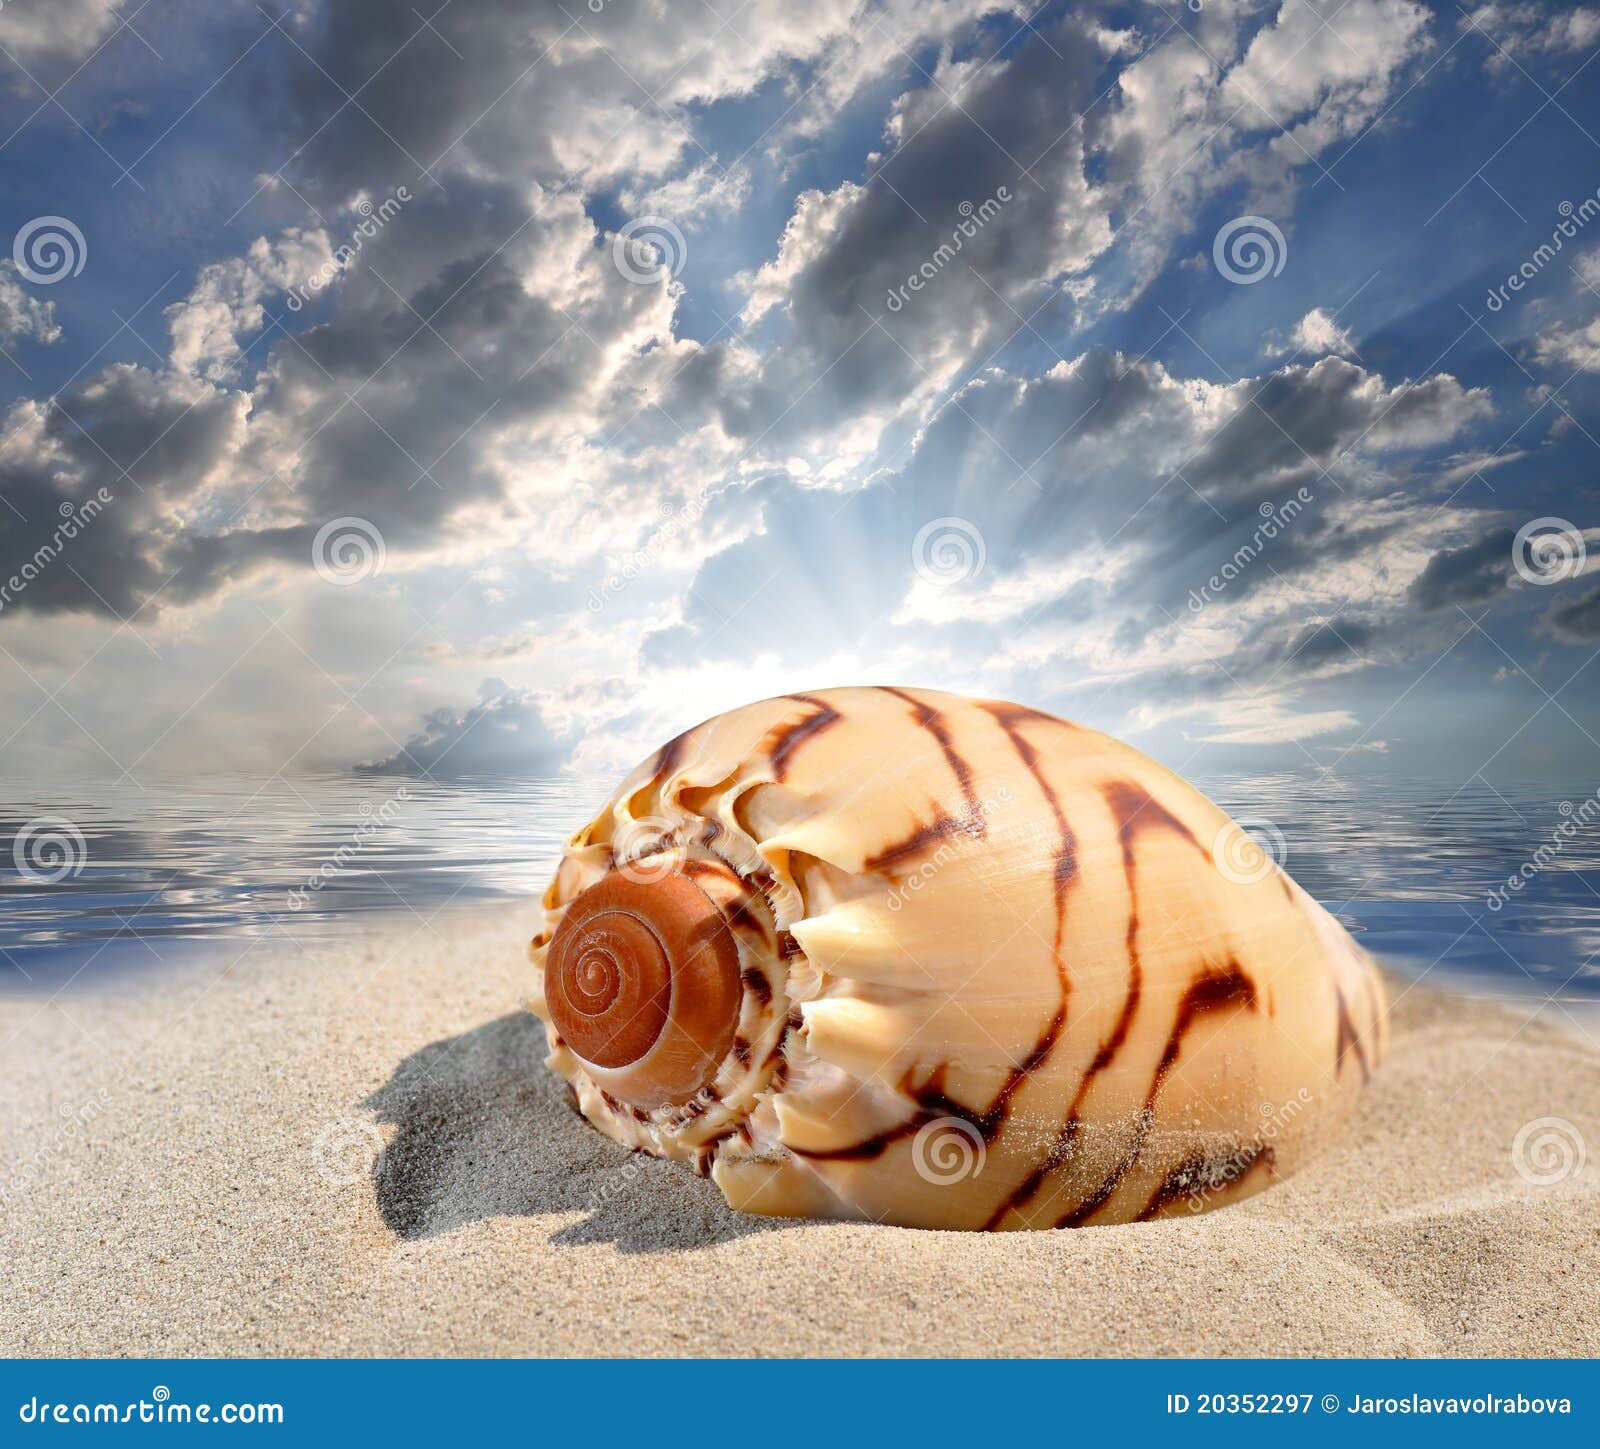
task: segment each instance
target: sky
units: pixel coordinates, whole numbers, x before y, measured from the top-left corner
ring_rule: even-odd
[[[1304,767],[1588,782],[1600,775],[1600,9],[1527,3],[1423,6],[1408,0],[1216,0],[1035,6],[975,0],[731,0],[277,4],[185,0],[8,0],[0,16],[0,764],[7,776],[133,777],[167,770],[616,773],[704,716],[766,695],[848,683],[903,683],[1020,700],[1108,730],[1185,770]]]

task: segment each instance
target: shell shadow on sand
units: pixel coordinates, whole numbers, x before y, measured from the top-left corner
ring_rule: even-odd
[[[386,1084],[363,1103],[395,1130],[372,1168],[378,1207],[389,1229],[404,1240],[436,1236],[482,1219],[581,1212],[586,1216],[551,1235],[557,1245],[615,1244],[622,1251],[645,1252],[703,1247],[794,1224],[732,1212],[716,1187],[682,1166],[631,1152],[601,1135],[577,1114],[565,1085],[544,1067],[544,1030],[533,1015],[519,1011],[422,1048],[401,1061]]]

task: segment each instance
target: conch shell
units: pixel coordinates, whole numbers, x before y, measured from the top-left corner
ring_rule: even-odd
[[[545,929],[532,941],[533,1009],[547,1024],[550,1066],[573,1086],[582,1115],[618,1143],[708,1172],[733,1207],[760,1214],[875,1220],[923,1228],[1012,1229],[1119,1223],[1217,1207],[1257,1191],[1295,1169],[1329,1133],[1384,1052],[1385,992],[1370,957],[1215,805],[1167,769],[1103,734],[1022,706],[914,689],[844,688],[767,700],[713,718],[668,743],[626,779],[595,820],[574,834],[544,899]]]

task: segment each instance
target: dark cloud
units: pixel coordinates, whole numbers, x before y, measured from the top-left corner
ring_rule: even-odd
[[[1433,556],[1411,586],[1411,598],[1423,610],[1432,610],[1447,606],[1481,602],[1494,598],[1506,590],[1512,575],[1514,531],[1502,527],[1493,531],[1474,542],[1441,550]]]
[[[1252,502],[1300,482],[1315,482],[1341,451],[1368,440],[1373,450],[1423,446],[1453,435],[1465,419],[1488,411],[1487,393],[1466,391],[1447,373],[1387,391],[1382,379],[1362,366],[1337,357],[1327,357],[1310,366],[1293,366],[1272,374],[1250,389],[1247,405],[1240,407],[1183,473],[1200,490]]]
[[[1376,633],[1371,625],[1358,619],[1341,618],[1333,621],[1309,626],[1291,641],[1282,657],[1296,669],[1308,671],[1353,657],[1359,658]]]
[[[1066,19],[1006,59],[941,67],[932,84],[906,93],[894,111],[887,154],[873,158],[865,182],[801,196],[776,260],[757,277],[753,317],[773,304],[790,328],[753,377],[729,366],[726,347],[681,379],[667,409],[694,409],[698,389],[714,384],[722,423],[735,436],[790,437],[901,402],[1018,330],[1022,317],[1039,312],[1039,300],[1025,295],[1041,282],[1086,267],[1111,237],[1105,211],[1084,176],[1085,133],[1099,123],[1086,109],[1099,56],[1097,44],[1078,22]]]
[[[508,688],[502,680],[489,679],[480,688],[480,703],[461,711],[442,706],[426,715],[422,729],[388,757],[357,766],[361,772],[442,777],[481,774],[552,775],[566,759],[567,747],[547,726],[535,696],[527,691]]]
[[[1421,390],[1430,428],[1445,437],[1472,424],[1482,403],[1446,378],[1441,389],[1391,388],[1375,372],[1334,359],[1335,366],[1295,367],[1203,396],[1156,364],[1095,349],[1029,380],[993,373],[963,389],[928,423],[906,465],[849,495],[785,481],[747,495],[763,512],[761,529],[708,560],[696,577],[679,622],[650,636],[645,657],[663,664],[755,649],[775,616],[805,620],[786,646],[817,658],[848,650],[866,626],[880,641],[926,634],[926,625],[895,619],[919,580],[915,544],[920,529],[939,518],[959,518],[982,538],[988,562],[975,587],[1015,585],[1027,595],[1003,624],[988,627],[988,650],[999,648],[1012,628],[1050,626],[1053,588],[1076,620],[1098,611],[1129,632],[1111,641],[1127,648],[1165,619],[1189,616],[1188,598],[1230,559],[1243,559],[1221,592],[1233,604],[1377,549],[1411,518],[1403,507],[1368,517],[1342,505],[1367,487],[1379,427]],[[1254,657],[1268,673],[1291,653],[1303,627],[1304,604],[1291,598]],[[1030,588],[1029,574],[1097,560],[1105,577]],[[1307,641],[1299,663],[1325,662],[1339,645],[1331,635]],[[1328,481],[1321,476],[1345,450],[1363,463]],[[1338,628],[1353,645],[1364,627],[1346,619]],[[1302,485],[1311,501],[1282,511]],[[1328,461],[1309,472],[1302,449]],[[1214,414],[1226,402],[1234,411],[1219,427]],[[1263,514],[1276,509],[1266,534]]]
[[[119,364],[12,419],[12,433],[0,458],[0,575],[13,574],[34,560],[38,576],[11,606],[41,612],[81,611],[126,618],[150,597],[171,571],[164,555],[185,538],[174,516],[229,459],[243,424],[245,400],[193,379]],[[66,515],[103,492],[111,500],[72,538],[63,543],[55,537]],[[52,556],[47,567],[37,568],[41,548]]]
[[[1568,643],[1583,644],[1600,640],[1600,587],[1595,587],[1574,599],[1557,603],[1545,615],[1545,624],[1556,637]]]

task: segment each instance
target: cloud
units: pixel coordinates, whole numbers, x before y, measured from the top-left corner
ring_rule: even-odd
[[[0,45],[26,63],[63,63],[77,60],[96,48],[115,22],[121,0],[53,0],[46,4],[31,4],[24,0],[16,0],[0,10]]]
[[[443,706],[426,715],[422,729],[389,756],[356,766],[362,772],[388,774],[425,775],[435,778],[481,774],[507,774],[547,776],[558,772],[568,750],[546,724],[538,697],[530,691],[509,688],[501,679],[488,679],[480,687],[480,702],[462,711]]]
[[[338,272],[326,231],[290,228],[275,243],[259,237],[245,255],[204,266],[187,298],[166,308],[165,315],[172,338],[171,365],[218,382],[237,369],[241,337],[259,331],[265,320],[264,300],[273,295],[305,286],[312,277],[330,279]]]
[[[1433,610],[1452,605],[1482,602],[1493,598],[1508,589],[1512,575],[1514,530],[1500,527],[1472,542],[1441,550],[1434,554],[1411,587],[1411,597],[1423,610]]]
[[[1575,644],[1583,644],[1600,640],[1600,587],[1596,587],[1573,599],[1557,603],[1546,613],[1544,621],[1551,633],[1564,642]]]
[[[291,9],[265,43],[288,63],[241,71],[264,182],[242,251],[208,250],[168,312],[169,356],[107,366],[9,408],[0,440],[0,567],[35,553],[64,506],[106,485],[116,502],[6,612],[7,645],[23,656],[135,616],[166,656],[163,691],[204,701],[196,715],[283,725],[306,707],[266,670],[225,714],[209,686],[242,636],[305,652],[342,686],[364,686],[379,658],[383,703],[324,737],[379,769],[557,769],[572,739],[586,766],[747,695],[845,679],[914,678],[1028,698],[1146,729],[1194,719],[1203,737],[1290,744],[1341,728],[1352,710],[1318,689],[1422,647],[1440,626],[1428,613],[1465,588],[1486,519],[1445,499],[1452,470],[1507,465],[1520,453],[1484,454],[1490,394],[1455,375],[1362,365],[1350,332],[1302,292],[1215,288],[1255,336],[1292,336],[1294,365],[1260,364],[1237,382],[1134,354],[1151,342],[1118,317],[1221,217],[1267,198],[1294,243],[1294,181],[1313,159],[1380,118],[1428,43],[1426,11],[1403,0],[1252,6],[1213,3],[1128,30],[981,0],[753,4],[748,10],[458,0],[426,25],[405,7],[357,0]],[[613,261],[615,229],[650,211],[673,217],[721,275],[629,279]],[[362,519],[384,540],[385,574],[335,602],[311,570],[318,529],[338,518]],[[984,560],[971,577],[945,577],[916,551],[924,528],[953,517],[979,532]],[[5,290],[0,267],[0,329],[42,340],[54,316]],[[363,207],[405,185],[413,199],[351,252]],[[703,343],[705,307],[740,318]]]
[[[1476,32],[1489,41],[1492,48],[1484,63],[1492,71],[1509,72],[1519,68],[1518,57],[1546,56],[1588,50],[1600,40],[1600,10],[1581,5],[1553,12],[1549,7],[1530,3],[1491,3],[1480,5],[1462,16],[1459,24],[1464,32]]]
[[[1315,308],[1306,314],[1297,325],[1291,337],[1292,346],[1299,352],[1322,355],[1333,354],[1353,356],[1356,350],[1350,332],[1339,325],[1331,315],[1321,308]]]
[[[751,193],[751,176],[748,168],[740,163],[725,169],[720,167],[714,157],[709,157],[682,175],[644,190],[623,189],[619,199],[633,217],[664,216],[689,233],[699,231],[711,220],[736,214]]]
[[[1349,721],[1348,710],[1304,709],[1297,692],[1323,678],[1404,657],[1429,631],[1408,591],[1441,539],[1461,539],[1473,514],[1406,498],[1403,458],[1419,446],[1452,440],[1488,414],[1488,396],[1446,375],[1397,384],[1338,357],[1220,385],[1174,375],[1158,363],[1092,348],[1034,378],[990,371],[955,394],[921,431],[906,463],[860,488],[839,490],[778,478],[726,498],[759,517],[749,535],[716,553],[696,572],[677,613],[650,630],[643,647],[644,669],[686,679],[737,666],[772,640],[802,674],[860,648],[901,661],[902,677],[941,678],[949,687],[1031,698],[1075,716],[1112,720],[1124,709],[1133,728],[1151,728],[1189,713],[1234,720],[1236,700],[1274,679],[1278,710],[1259,739],[1287,743]],[[1202,737],[1245,740],[1240,725]]]
[[[1553,326],[1540,333],[1535,342],[1535,357],[1543,364],[1588,372],[1600,372],[1600,316],[1586,323]]]
[[[0,342],[16,338],[29,338],[44,343],[56,342],[62,332],[54,320],[54,303],[48,300],[40,301],[25,292],[19,282],[15,266],[10,260],[0,260]]]

